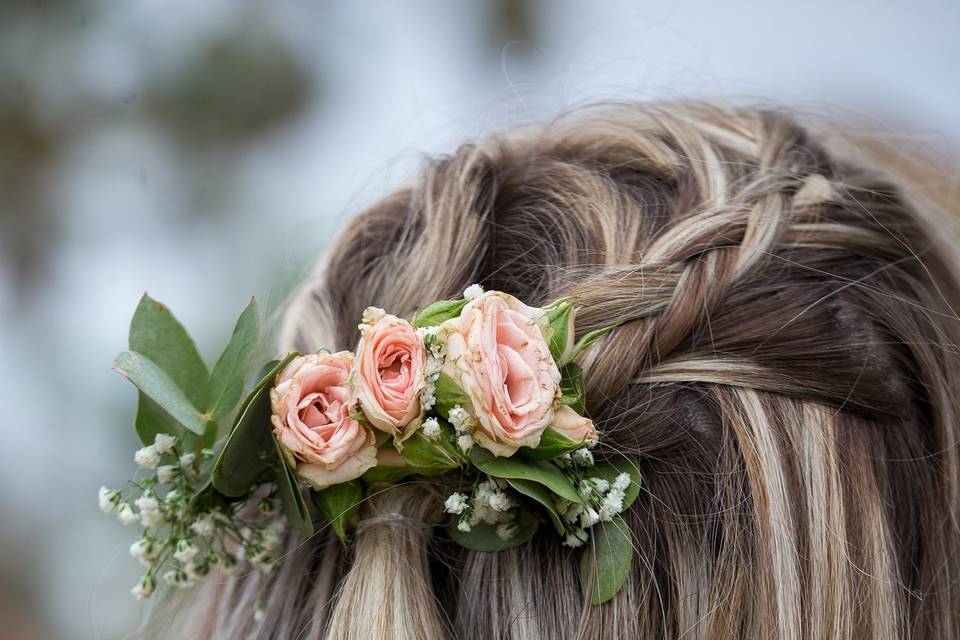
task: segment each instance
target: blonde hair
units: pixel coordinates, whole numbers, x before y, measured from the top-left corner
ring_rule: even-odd
[[[533,305],[572,295],[582,301],[578,333],[621,322],[583,355],[589,414],[604,434],[597,457],[636,456],[642,461],[644,492],[626,515],[636,550],[629,582],[613,600],[597,608],[588,605],[576,571],[580,554],[545,535],[520,548],[491,555],[467,551],[450,542],[439,527],[444,479],[419,480],[375,491],[364,506],[350,545],[343,548],[325,529],[307,542],[293,538],[280,572],[264,580],[253,575],[209,585],[186,622],[190,638],[776,638],[960,638],[960,469],[958,465],[958,285],[954,251],[890,180],[829,152],[790,117],[769,111],[670,103],[603,107],[511,135],[490,137],[427,164],[418,180],[365,211],[350,223],[315,276],[306,282],[287,312],[282,348],[304,351],[353,348],[363,307],[375,305],[409,316],[433,300],[455,297],[471,282],[508,292]],[[265,598],[265,619],[256,623],[248,613],[257,597]]]

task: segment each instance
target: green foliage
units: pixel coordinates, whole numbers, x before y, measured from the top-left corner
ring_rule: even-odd
[[[287,467],[277,447],[270,426],[271,409],[269,391],[277,375],[298,354],[290,354],[283,360],[274,362],[272,367],[260,380],[247,397],[239,413],[234,426],[213,469],[213,485],[219,492],[231,497],[241,497],[250,493],[256,485],[266,481],[275,473],[278,466]]]
[[[543,507],[554,526],[558,534],[563,535],[565,532],[565,528],[560,516],[556,509],[551,492],[543,485],[534,481],[516,478],[505,480],[509,485],[519,493],[537,502]]]
[[[536,519],[524,510],[518,510],[516,522],[517,530],[514,536],[506,540],[502,539],[497,533],[495,525],[490,525],[482,522],[473,526],[470,532],[464,532],[458,529],[456,520],[452,520],[448,523],[447,532],[451,539],[467,549],[484,552],[498,552],[521,545],[529,541],[537,531],[538,523]]]
[[[313,502],[324,516],[330,523],[335,533],[341,541],[346,541],[346,526],[363,501],[364,493],[361,485],[357,480],[328,487],[320,491],[311,491],[311,497]]]
[[[592,604],[599,605],[613,598],[625,582],[631,567],[633,552],[632,541],[629,528],[619,515],[608,522],[601,522],[591,528],[592,552],[585,552],[581,559],[580,574],[582,587],[590,589]]]
[[[573,335],[572,319],[575,309],[571,302],[563,302],[545,310],[550,326],[548,345],[552,356],[557,363],[562,362],[571,346]]]
[[[211,418],[217,421],[227,416],[236,406],[242,395],[245,378],[253,351],[257,344],[259,335],[259,323],[255,300],[252,299],[239,318],[228,345],[217,361],[210,376],[209,397],[206,405]]]
[[[280,496],[283,511],[291,526],[295,527],[305,536],[311,536],[313,532],[312,521],[297,480],[292,469],[283,462],[283,457],[280,451],[278,443],[274,439],[274,444],[276,455],[279,465],[274,467],[274,476],[273,480]]]
[[[539,444],[536,448],[522,447],[518,450],[517,455],[523,458],[545,460],[553,459],[582,446],[582,443],[576,442],[561,434],[552,428],[548,427],[542,434]]]
[[[416,433],[405,441],[402,454],[417,474],[429,476],[442,474],[457,468],[460,466],[462,459],[459,453],[449,442],[447,438],[442,435],[433,440],[429,439],[420,433]]]
[[[433,410],[447,421],[449,418],[449,412],[454,406],[459,405],[463,407],[468,407],[470,403],[469,397],[457,384],[450,376],[441,371],[435,385],[435,393],[436,403]]]
[[[418,313],[415,317],[412,325],[417,328],[437,326],[450,319],[458,316],[463,308],[468,302],[464,299],[457,300],[447,300],[435,302],[429,305]]]
[[[205,418],[193,405],[180,388],[169,375],[154,362],[142,354],[128,351],[118,355],[113,364],[113,368],[129,380],[148,398],[178,425],[198,435],[202,435],[207,427]],[[174,430],[174,435],[178,435],[178,430]]]
[[[166,306],[144,294],[139,303],[131,322],[129,334],[129,350],[142,355],[157,365],[183,393],[194,408],[203,413],[206,407],[208,382],[207,369],[192,340],[184,328]],[[137,432],[143,444],[151,444],[158,433],[165,433],[184,438],[186,445],[192,446],[193,437],[166,412],[145,394],[141,393],[135,423]]]
[[[574,362],[569,362],[560,368],[561,378],[560,386],[561,394],[561,402],[566,405],[571,407],[577,414],[583,415],[585,411],[585,394],[582,376],[582,368]]]
[[[482,448],[475,446],[470,451],[470,460],[478,469],[489,476],[506,479],[516,479],[533,481],[546,487],[555,494],[572,502],[582,503],[582,499],[569,479],[555,466],[548,462],[539,460],[523,460],[516,458],[496,457]]]

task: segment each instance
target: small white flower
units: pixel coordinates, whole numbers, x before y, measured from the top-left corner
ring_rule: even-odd
[[[601,520],[599,514],[593,507],[587,506],[580,515],[580,524],[581,528],[586,529],[591,527]]]
[[[139,521],[139,517],[129,503],[123,503],[118,507],[117,516],[122,525],[128,526]]]
[[[168,491],[164,497],[164,501],[168,503],[172,503],[179,499],[182,495],[180,491],[176,489],[171,489],[173,490]]]
[[[215,524],[213,518],[210,514],[207,514],[198,518],[193,522],[191,523],[190,527],[198,536],[207,537],[213,535],[215,528]]]
[[[170,452],[176,444],[176,437],[163,433],[158,433],[155,438],[153,446],[159,454],[165,454]]]
[[[134,500],[135,506],[142,511],[155,511],[159,509],[159,502],[153,495],[145,494]]]
[[[163,513],[158,510],[153,510],[151,511],[142,511],[140,515],[140,522],[145,527],[152,527],[160,525],[164,519]]]
[[[181,455],[179,459],[179,464],[183,467],[188,467],[194,463],[196,457],[193,452],[188,452]]]
[[[464,298],[469,301],[476,299],[484,293],[484,289],[478,284],[472,284],[465,289],[463,293]]]
[[[157,478],[159,482],[166,484],[170,484],[175,478],[177,471],[177,467],[173,465],[162,465],[157,468]]]
[[[466,434],[464,435],[460,435],[457,439],[457,444],[460,449],[465,453],[469,452],[472,447],[474,443],[472,436]]]
[[[514,502],[505,493],[497,491],[491,495],[488,501],[490,508],[499,512],[507,512],[514,506]]]
[[[469,431],[468,427],[470,420],[470,414],[460,405],[458,404],[450,409],[448,416],[450,422],[458,433],[464,433]]]
[[[593,466],[594,460],[592,453],[588,448],[581,448],[572,452],[571,455],[573,462],[581,466]]]
[[[177,547],[174,556],[177,561],[184,564],[191,562],[198,554],[199,550],[187,540],[181,540],[177,543]]]
[[[438,324],[433,326],[425,327],[420,327],[415,330],[417,334],[425,343],[429,337],[436,336],[439,331],[440,327]]]
[[[131,589],[131,592],[139,601],[150,597],[154,591],[156,586],[156,582],[151,573],[143,576],[138,584]]]
[[[593,489],[594,490],[600,493],[605,493],[610,490],[610,483],[606,480],[602,478],[591,478],[589,481]]]
[[[423,421],[422,427],[423,435],[432,440],[441,434],[440,424],[436,418],[431,417]]]
[[[102,512],[108,514],[115,513],[121,496],[119,492],[110,489],[104,486],[99,489],[98,495],[99,507]]]
[[[515,523],[511,522],[499,524],[496,530],[497,536],[504,540],[509,540],[515,536],[519,529]]]
[[[446,512],[457,515],[462,514],[468,505],[468,499],[466,495],[458,492],[450,495],[446,500],[444,504]]]
[[[582,504],[571,503],[570,507],[563,513],[563,517],[566,522],[571,524],[577,521],[584,508]]]
[[[472,529],[472,525],[469,519],[463,518],[458,521],[457,527],[459,531],[466,532],[470,532]]]
[[[142,468],[151,469],[156,468],[160,461],[160,454],[155,445],[151,445],[140,448],[134,453],[134,460],[138,466]]]
[[[574,547],[574,548],[579,547],[586,543],[589,534],[583,529],[577,529],[568,533],[563,543],[565,546]]]
[[[168,585],[180,588],[186,588],[193,585],[185,571],[179,568],[175,568],[166,572],[163,577],[164,580]]]
[[[629,474],[624,472],[618,475],[614,481],[612,486],[614,490],[624,491],[628,488],[631,483],[631,478]]]
[[[158,549],[154,542],[146,538],[142,538],[133,543],[129,549],[130,555],[148,567],[152,566]]]
[[[368,325],[372,325],[386,315],[386,313],[384,309],[372,306],[368,306],[363,312],[362,317],[362,322]]]

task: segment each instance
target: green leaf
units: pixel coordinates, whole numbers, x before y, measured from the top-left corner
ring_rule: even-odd
[[[429,305],[418,313],[414,318],[413,325],[416,328],[436,326],[441,324],[447,320],[459,316],[462,309],[468,302],[464,299],[457,300],[447,300],[435,302]]]
[[[575,310],[573,304],[569,302],[565,302],[545,310],[551,329],[549,343],[550,352],[556,362],[562,362],[567,352],[572,349],[573,329],[571,321]]]
[[[320,491],[311,491],[311,497],[313,502],[330,523],[337,536],[342,541],[346,541],[346,526],[363,501],[363,490],[359,481],[352,481],[337,485],[334,485]]]
[[[442,435],[432,440],[419,433],[416,433],[404,442],[403,456],[416,471],[416,473],[429,476],[442,474],[459,467],[461,463],[461,458],[457,451],[452,447]]]
[[[524,458],[533,459],[547,460],[556,458],[568,452],[581,447],[583,443],[573,441],[552,428],[548,427],[541,436],[540,443],[535,449],[528,447],[522,447],[518,450],[517,455]]]
[[[219,420],[229,414],[236,406],[242,395],[244,382],[252,353],[257,343],[259,331],[258,315],[255,300],[251,299],[248,305],[239,317],[228,345],[217,361],[210,376],[209,397],[206,405],[213,420]]]
[[[454,406],[459,405],[465,408],[470,405],[470,401],[469,397],[457,384],[450,376],[441,371],[435,385],[435,393],[436,403],[433,410],[447,421],[449,418],[449,412]]]
[[[206,366],[200,356],[192,339],[166,306],[143,294],[131,322],[129,334],[129,350],[142,354],[158,365],[182,391],[193,406],[202,411],[206,408],[208,377]],[[184,436],[187,445],[194,438],[181,427],[163,410],[141,392],[135,424],[137,433],[144,444],[151,444],[158,433],[165,433],[176,436]]]
[[[184,428],[198,435],[203,435],[207,425],[204,418],[170,376],[155,363],[144,355],[128,351],[118,355],[113,364],[113,368],[127,378],[144,394],[160,407],[167,415]]]
[[[518,528],[516,534],[505,541],[496,534],[496,525],[490,525],[482,522],[473,526],[471,532],[463,532],[457,528],[457,518],[452,519],[447,526],[447,533],[451,539],[467,549],[483,552],[498,552],[524,544],[532,538],[538,527],[538,521],[526,511],[518,510],[516,524]]]
[[[560,368],[561,378],[560,386],[561,392],[561,402],[566,405],[570,406],[575,412],[581,415],[585,414],[585,393],[582,376],[582,368],[574,362],[569,362]]]
[[[588,347],[598,338],[604,334],[620,326],[621,322],[589,332],[582,337],[573,347],[570,353],[564,359],[562,364],[566,364],[573,361]]]
[[[548,516],[555,527],[558,534],[563,535],[565,532],[565,528],[554,503],[552,495],[548,489],[542,485],[533,481],[514,478],[505,480],[508,484],[521,494],[539,503],[546,511]]]
[[[622,473],[629,473],[631,482],[626,490],[623,505],[624,511],[630,507],[639,496],[642,480],[637,461],[630,459],[624,459],[611,462],[599,462],[585,471],[586,477],[601,478],[611,483]]]
[[[299,529],[302,534],[308,537],[313,534],[313,524],[306,504],[299,486],[299,483],[292,469],[282,461],[282,455],[279,449],[279,445],[274,440],[274,445],[277,457],[281,460],[281,464],[275,468],[274,482],[277,487],[280,497],[283,511],[291,525]]]
[[[598,605],[612,599],[625,583],[631,567],[633,552],[632,541],[628,527],[621,517],[617,516],[608,522],[601,522],[591,528],[592,552],[585,552],[581,559],[581,585],[591,590],[591,604]]]
[[[250,493],[256,485],[269,480],[273,467],[286,466],[275,443],[270,422],[271,412],[269,392],[277,375],[297,354],[288,355],[283,361],[274,362],[272,367],[258,382],[242,404],[233,428],[214,467],[213,474],[213,486],[225,495],[232,497],[244,496]]]
[[[540,460],[521,460],[516,458],[496,457],[478,446],[474,446],[470,451],[470,459],[479,470],[490,476],[506,479],[517,479],[533,481],[545,486],[553,493],[572,502],[582,503],[582,499],[571,482],[562,471],[549,462]]]

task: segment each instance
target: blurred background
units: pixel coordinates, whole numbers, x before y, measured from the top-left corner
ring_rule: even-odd
[[[133,471],[135,393],[110,367],[114,354],[125,349],[128,320],[143,290],[169,305],[193,334],[209,362],[223,347],[235,318],[253,293],[265,308],[276,308],[347,218],[411,175],[425,154],[443,153],[470,136],[540,120],[597,100],[721,96],[731,101],[780,105],[832,114],[884,135],[901,136],[955,156],[960,144],[960,4],[952,0],[698,2],[487,0],[483,1],[323,2],[212,0],[0,0],[0,407],[0,636],[6,639],[122,639],[134,635],[144,610],[127,592],[141,572],[126,550],[136,534],[96,510],[97,487],[121,484]]]

